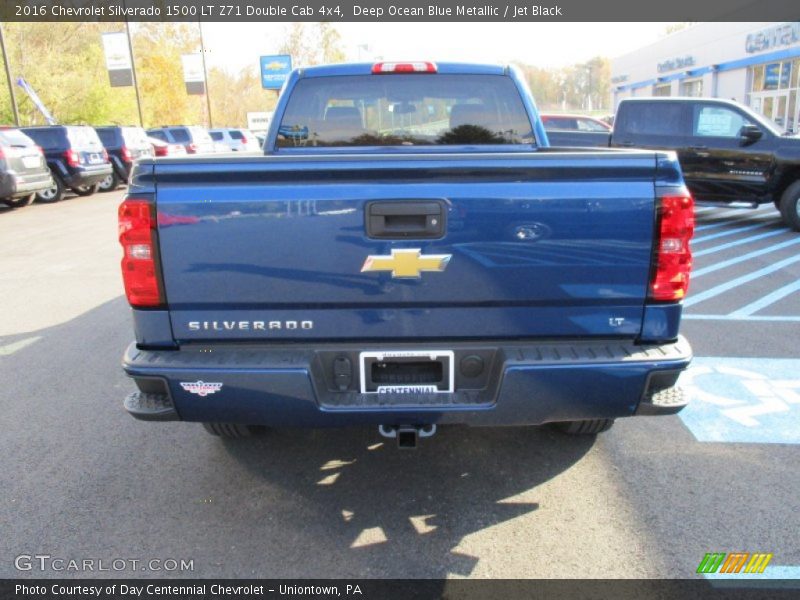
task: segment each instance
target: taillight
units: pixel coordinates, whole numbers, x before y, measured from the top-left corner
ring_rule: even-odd
[[[680,301],[684,298],[688,290],[692,258],[689,245],[694,229],[694,202],[687,190],[677,195],[666,195],[659,198],[657,208],[657,229],[658,237],[655,241],[653,263],[653,274],[650,286],[649,300],[668,302]]]
[[[129,149],[125,146],[124,145],[121,149],[121,157],[124,162],[129,163],[133,161],[132,155],[130,149]]]
[[[0,160],[6,158],[6,154],[4,149],[1,145],[0,147]]]
[[[36,146],[36,150],[42,155],[44,155],[44,151],[40,146]]]
[[[80,165],[80,158],[78,152],[73,149],[70,149],[63,153],[68,165],[72,167],[76,167]]]
[[[156,261],[157,249],[154,232],[156,225],[151,202],[139,199],[127,199],[119,206],[118,219],[119,240],[123,248],[124,255],[121,264],[124,284],[128,302],[135,307],[157,307],[164,303],[159,283]]]
[[[166,145],[162,146],[154,146],[154,150],[155,156],[166,156],[168,153],[168,147],[169,146]]]
[[[248,143],[248,139],[246,136],[242,135],[241,139],[241,143],[245,145]]]
[[[107,162],[109,161],[109,155],[106,149],[104,147],[102,151],[102,156],[104,161]]]
[[[188,153],[196,153],[197,151],[197,147],[194,143],[190,143],[185,146]]]
[[[437,69],[436,64],[431,62],[380,62],[373,65],[372,70],[372,74],[412,73],[436,73]]]

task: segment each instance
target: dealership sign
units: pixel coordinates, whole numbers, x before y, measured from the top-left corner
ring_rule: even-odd
[[[749,53],[754,53],[784,46],[790,46],[800,41],[800,22],[794,22],[792,23],[785,23],[767,28],[755,33],[747,35],[746,42],[746,51]]]
[[[657,68],[658,72],[661,73],[680,69],[688,67],[694,66],[696,62],[694,57],[687,55],[688,56],[674,58],[658,63]]]
[[[109,74],[109,78],[111,87],[124,87],[133,85],[132,64],[127,37],[124,32],[102,33],[102,39],[104,50],[106,65]]]
[[[186,54],[181,57],[187,94],[194,95],[200,95],[205,94],[205,78],[204,73],[203,58],[201,54],[196,53],[194,54]]]
[[[291,55],[274,55],[272,56],[260,56],[260,68],[262,87],[265,89],[280,89],[287,78],[292,69]]]

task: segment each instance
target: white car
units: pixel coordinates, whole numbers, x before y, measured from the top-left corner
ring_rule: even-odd
[[[261,150],[261,146],[256,137],[249,129],[225,128],[216,128],[208,131],[215,143],[223,144],[233,151],[246,151],[257,152]]]

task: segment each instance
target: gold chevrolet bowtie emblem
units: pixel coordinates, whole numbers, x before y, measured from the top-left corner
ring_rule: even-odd
[[[441,272],[445,270],[452,256],[448,254],[432,255],[421,255],[421,249],[393,249],[390,256],[372,255],[368,256],[362,267],[361,272],[368,272],[391,271],[393,278],[419,278],[422,271],[434,271]]]

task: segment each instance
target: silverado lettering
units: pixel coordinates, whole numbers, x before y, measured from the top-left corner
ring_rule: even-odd
[[[407,448],[449,423],[483,426],[555,424],[569,434],[606,431],[619,416],[674,414],[687,404],[675,382],[691,360],[691,348],[677,330],[689,281],[694,210],[675,154],[661,150],[552,149],[521,73],[510,67],[420,61],[310,67],[291,73],[280,96],[262,156],[139,159],[119,215],[123,278],[137,336],[123,357],[123,368],[139,388],[125,398],[125,408],[137,419],[200,422],[216,436],[240,437],[270,427],[378,426],[380,434]]]

